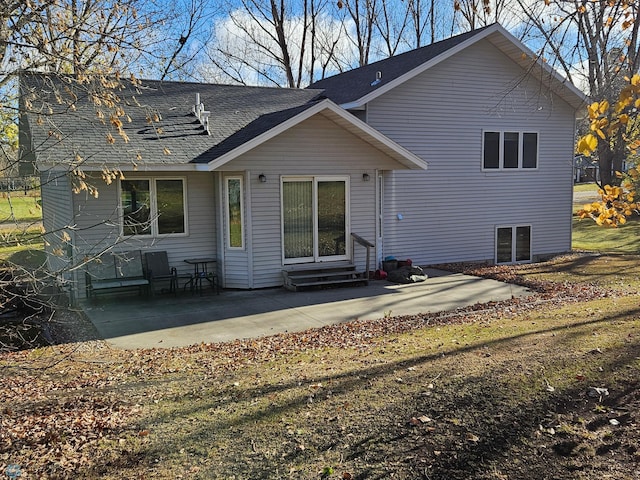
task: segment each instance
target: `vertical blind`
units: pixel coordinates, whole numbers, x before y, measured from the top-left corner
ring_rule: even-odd
[[[283,183],[284,257],[287,258],[298,258],[313,257],[313,181],[288,181]]]

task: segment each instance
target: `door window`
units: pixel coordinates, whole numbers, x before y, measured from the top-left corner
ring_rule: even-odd
[[[345,259],[348,255],[348,245],[347,238],[349,221],[348,216],[348,184],[345,178],[310,177],[306,178],[284,178],[282,184],[283,254],[285,263],[307,262]]]

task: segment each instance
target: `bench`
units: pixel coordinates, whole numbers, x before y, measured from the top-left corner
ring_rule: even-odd
[[[149,294],[149,288],[150,284],[149,280],[145,277],[142,260],[142,256],[140,251],[128,251],[130,252],[107,253],[98,258],[91,260],[86,267],[85,275],[87,298],[92,300],[99,293],[106,293],[116,290],[137,289],[140,296],[144,293]]]

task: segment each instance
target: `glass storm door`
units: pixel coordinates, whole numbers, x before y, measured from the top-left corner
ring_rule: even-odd
[[[295,263],[343,260],[348,258],[348,204],[347,183],[346,179],[316,177],[307,178],[284,179],[282,187],[283,249],[285,263]]]

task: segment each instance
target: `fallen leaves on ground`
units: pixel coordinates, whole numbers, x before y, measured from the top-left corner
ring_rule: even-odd
[[[200,344],[185,348],[126,351],[112,350],[100,342],[61,345],[33,351],[14,352],[0,355],[1,380],[0,395],[3,401],[0,411],[0,473],[12,465],[19,465],[26,476],[64,478],[98,463],[96,446],[102,442],[112,442],[125,447],[128,436],[144,441],[150,436],[150,431],[137,423],[137,416],[143,406],[158,402],[167,393],[150,388],[131,397],[126,390],[127,382],[141,382],[159,379],[168,374],[197,371],[206,376],[220,376],[252,364],[271,361],[281,355],[329,348],[369,350],[380,343],[383,337],[428,327],[459,323],[489,322],[501,318],[508,318],[541,308],[554,308],[570,303],[617,296],[622,293],[600,287],[593,283],[557,283],[526,278],[514,267],[469,266],[460,264],[444,266],[449,269],[526,286],[532,290],[531,296],[480,304],[445,312],[355,321],[294,333],[216,344]],[[419,414],[410,418],[408,424],[416,428],[432,422],[427,415]],[[467,432],[463,437],[468,444],[482,443],[482,438],[474,432]],[[308,385],[311,397],[325,388],[321,382]],[[327,467],[320,473],[328,477],[334,472]],[[346,471],[342,478],[353,478]],[[432,384],[425,393],[431,394]]]

